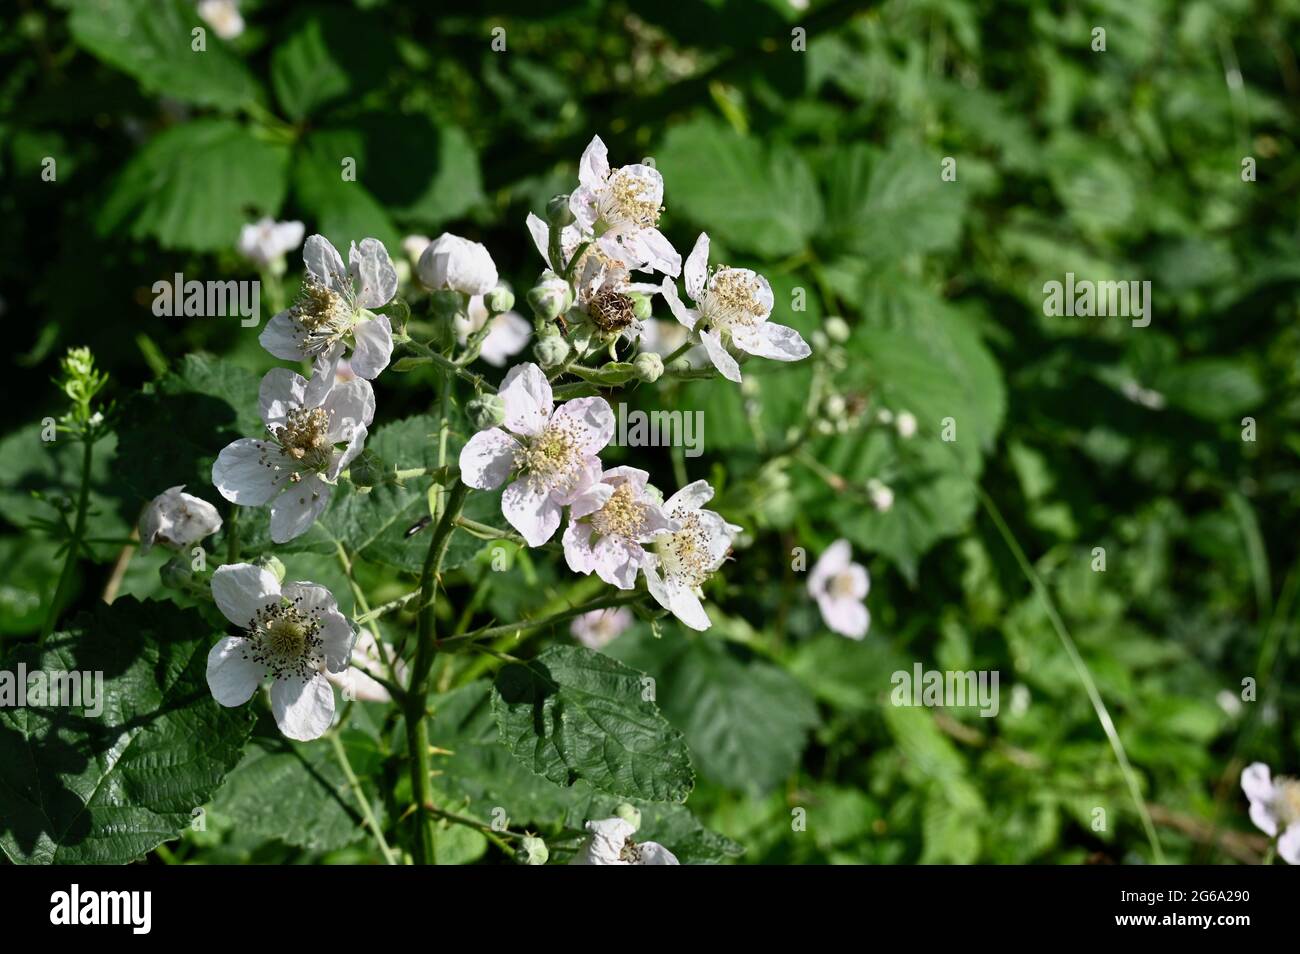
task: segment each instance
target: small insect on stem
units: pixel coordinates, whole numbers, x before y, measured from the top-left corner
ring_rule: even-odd
[[[414,536],[429,525],[432,521],[432,516],[426,515],[406,530],[404,536],[407,538]]]

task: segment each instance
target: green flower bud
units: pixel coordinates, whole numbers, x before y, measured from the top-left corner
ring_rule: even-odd
[[[629,803],[621,803],[615,810],[615,815],[623,819],[633,826],[634,830],[639,829],[641,824],[642,819],[641,812],[634,806]]]
[[[824,329],[826,334],[831,341],[838,343],[844,343],[849,339],[851,331],[849,326],[842,317],[834,316],[827,318],[824,322]]]
[[[574,216],[570,207],[570,196],[566,194],[557,194],[548,201],[546,212],[548,223],[552,229],[561,229],[570,224],[574,221]]]
[[[569,344],[557,334],[544,335],[533,348],[534,354],[541,366],[545,369],[558,367],[564,363],[570,352]]]
[[[268,570],[276,577],[278,581],[283,582],[286,572],[284,565],[278,558],[272,555],[267,555],[258,559],[256,563],[263,568]]]
[[[545,865],[549,858],[549,852],[543,838],[525,834],[521,839],[519,848],[516,854],[516,860],[519,864],[530,865]]]
[[[430,298],[432,315],[436,318],[449,320],[465,312],[466,308],[466,300],[464,294],[451,289],[441,289],[431,292]]]
[[[826,417],[832,420],[839,420],[845,413],[847,409],[847,405],[843,396],[839,394],[831,394],[824,399],[823,406],[823,411]]]
[[[632,299],[634,317],[639,321],[644,321],[650,319],[653,311],[651,297],[643,293],[629,292],[628,297]]]
[[[652,383],[658,380],[664,373],[664,366],[661,356],[653,352],[639,352],[632,362],[635,375],[638,379],[647,383]]]
[[[161,567],[159,571],[160,577],[164,586],[171,589],[184,590],[190,589],[195,583],[194,575],[189,557],[177,554]]]
[[[511,289],[504,285],[498,285],[486,296],[485,303],[491,313],[498,314],[510,311],[514,307],[515,297]]]
[[[538,283],[526,295],[530,307],[539,319],[546,322],[553,321],[568,310],[573,301],[572,291],[566,281],[548,270],[542,276]]]
[[[471,423],[476,430],[483,430],[501,425],[504,419],[504,403],[498,394],[485,394],[474,398],[466,404],[466,412]]]

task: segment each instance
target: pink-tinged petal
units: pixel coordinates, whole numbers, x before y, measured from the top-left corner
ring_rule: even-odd
[[[544,544],[553,536],[561,521],[562,509],[547,489],[534,490],[526,479],[514,481],[502,494],[502,511],[507,520],[524,538],[530,547],[536,547]]]
[[[361,379],[374,379],[389,365],[393,350],[393,343],[390,319],[385,315],[378,315],[374,318],[360,321],[353,328],[354,350],[351,360],[351,368]]]
[[[317,355],[313,361],[312,369],[305,396],[305,407],[319,407],[326,399],[331,389],[336,385],[345,347],[343,341],[337,341],[326,350]]]
[[[471,487],[482,490],[492,490],[504,483],[514,468],[516,455],[520,449],[519,442],[499,427],[476,432],[466,443],[460,452],[459,461],[462,481]]]
[[[714,332],[706,331],[700,335],[710,360],[723,377],[734,382],[741,382],[741,377],[739,366],[735,360],[728,352],[718,336]]]
[[[607,401],[600,397],[584,397],[570,400],[560,405],[555,411],[549,426],[562,426],[568,428],[585,455],[594,455],[607,446],[614,434],[615,420],[613,412]]]
[[[337,293],[346,295],[350,290],[350,282],[347,268],[337,250],[324,236],[317,234],[308,237],[303,248],[303,259],[306,270],[315,281],[332,289]]]
[[[675,855],[663,846],[655,842],[643,842],[638,845],[639,864],[644,866],[649,865],[680,865],[679,861]]]
[[[1249,816],[1254,824],[1262,831],[1271,837],[1276,835],[1278,830],[1278,820],[1273,812],[1270,803],[1258,800],[1251,800],[1249,804]]]
[[[697,480],[680,489],[665,502],[664,508],[669,514],[682,515],[698,510],[714,496],[714,490],[706,480]]]
[[[299,483],[289,485],[286,489],[271,505],[270,534],[274,543],[285,543],[305,533],[326,507],[330,499],[331,487],[314,474],[305,476]]]
[[[272,427],[284,424],[288,413],[293,408],[303,406],[308,382],[305,378],[288,369],[274,368],[263,377],[259,387],[259,408],[262,419],[267,425]]]
[[[250,699],[267,674],[266,665],[253,661],[248,654],[248,640],[243,637],[224,637],[208,653],[206,679],[213,697],[221,706],[232,707],[244,704]]]
[[[332,443],[348,442],[357,427],[368,427],[374,418],[376,404],[373,388],[369,381],[359,378],[334,385],[320,406],[329,416],[329,426],[325,437]]]
[[[552,389],[545,375],[535,363],[523,363],[510,369],[503,380],[498,393],[503,402],[505,415],[504,420],[505,427],[516,434],[534,436],[541,433],[550,417],[553,405]]]
[[[1253,762],[1242,771],[1241,778],[1241,786],[1248,799],[1252,801],[1259,801],[1270,802],[1274,798],[1275,792],[1269,767],[1263,762]]]
[[[750,354],[768,359],[788,362],[800,360],[811,355],[811,349],[797,331],[789,327],[769,322],[765,322],[749,328],[736,328],[733,333],[733,340],[737,347]]]
[[[220,452],[212,467],[212,481],[219,493],[227,500],[245,506],[263,506],[276,496],[287,482],[292,469],[287,459],[276,445],[261,440],[245,438],[234,441]]]
[[[590,232],[599,216],[598,197],[595,190],[580,186],[571,193],[569,202],[570,210],[574,216],[575,222],[583,232]]]
[[[870,588],[870,580],[869,575],[865,567],[855,563],[848,566],[845,570],[843,575],[847,575],[849,582],[848,596],[859,601],[864,599],[868,595]]]
[[[582,462],[576,475],[572,475],[569,481],[565,484],[552,488],[552,496],[560,506],[569,506],[581,495],[587,490],[598,483],[602,468],[598,457],[592,456]]]
[[[639,546],[629,545],[619,538],[607,536],[598,538],[593,549],[593,567],[598,576],[605,582],[624,590],[629,590],[634,587],[637,573],[642,561],[642,552]]]
[[[590,574],[594,568],[594,555],[591,543],[592,529],[589,523],[575,522],[571,513],[569,523],[562,537],[562,544],[566,562],[574,573]]]
[[[549,245],[550,239],[550,229],[547,223],[536,215],[530,212],[527,217],[526,224],[528,230],[541,257],[548,267],[552,269],[557,268],[556,264],[550,261]]]
[[[227,619],[241,627],[249,626],[258,610],[277,599],[280,593],[279,581],[269,570],[252,564],[224,564],[214,572],[211,583],[211,592],[216,605]]]
[[[671,517],[661,505],[652,502],[647,504],[644,516],[645,533],[639,542],[646,543],[659,533],[668,532],[675,532],[681,529],[680,522]]]
[[[869,629],[870,615],[864,604],[853,599],[837,598],[824,595],[818,598],[818,603],[821,614],[828,628],[841,635],[858,640],[863,639]]]
[[[333,688],[322,674],[315,674],[306,679],[294,676],[278,679],[273,683],[270,691],[273,712],[277,725],[286,737],[299,741],[309,741],[319,738],[329,729],[333,719],[335,704]]]
[[[681,301],[676,288],[675,282],[670,278],[665,277],[660,288],[661,293],[668,305],[670,311],[679,323],[688,329],[693,330],[698,322],[700,315],[696,309],[687,309]]]
[[[680,255],[665,236],[657,229],[641,229],[638,239],[638,243],[646,270],[656,271],[674,278],[680,274],[682,267],[682,260]]]
[[[625,465],[605,470],[602,476],[601,480],[617,487],[625,483],[631,486],[635,494],[640,495],[645,489],[649,480],[649,473],[639,468]]]
[[[1277,844],[1278,854],[1283,860],[1292,865],[1300,865],[1300,822],[1292,822],[1279,839]]]
[[[707,281],[707,267],[710,249],[710,240],[706,233],[701,233],[686,262],[683,276],[687,293],[693,301],[699,301],[704,291]]]
[[[600,481],[593,484],[575,497],[569,505],[571,519],[584,517],[593,513],[602,508],[614,493],[615,487],[605,481]]]
[[[698,597],[690,588],[669,579],[666,583],[670,611],[688,627],[697,631],[703,631],[711,628],[711,622]]]
[[[349,256],[350,274],[357,279],[359,286],[356,297],[357,304],[364,308],[378,308],[388,303],[396,294],[398,282],[396,271],[388,252],[382,242],[373,238],[366,238],[358,245],[354,243],[351,247]]]
[[[827,548],[815,564],[808,578],[807,584],[809,593],[815,596],[820,592],[824,592],[830,579],[846,568],[851,563],[851,547],[847,539],[838,539]]]
[[[603,185],[609,174],[608,149],[601,139],[597,134],[584,150],[579,163],[579,181],[582,186],[591,189],[596,189]]]
[[[302,344],[306,337],[306,331],[298,321],[291,317],[288,311],[283,311],[273,317],[259,335],[259,342],[265,350],[275,357],[284,360],[305,360],[308,354],[302,349]]]
[[[344,699],[363,702],[386,703],[391,701],[391,696],[385,686],[360,668],[350,667],[338,673],[329,672],[325,674],[328,681],[340,690]]]

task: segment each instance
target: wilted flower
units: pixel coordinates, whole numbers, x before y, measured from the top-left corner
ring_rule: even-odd
[[[1300,779],[1285,777],[1271,778],[1270,768],[1262,762],[1255,762],[1243,769],[1240,783],[1249,801],[1250,818],[1258,828],[1271,837],[1278,837],[1277,846],[1278,855],[1289,864],[1300,865]]]
[[[268,268],[278,274],[284,271],[284,256],[302,245],[305,230],[303,223],[298,221],[277,222],[268,216],[254,223],[247,224],[242,227],[237,245],[238,252],[261,268]]]
[[[632,837],[636,830],[630,822],[620,817],[587,822],[585,826],[591,835],[569,864],[578,865],[680,865],[678,859],[666,847],[654,842],[635,842]]]
[[[725,378],[737,382],[741,380],[739,366],[728,350],[728,344],[748,354],[786,362],[801,360],[812,352],[797,330],[767,321],[775,302],[770,285],[764,277],[748,269],[722,266],[710,273],[708,269],[709,241],[707,234],[702,233],[686,262],[684,277],[687,294],[698,308],[688,309],[681,302],[674,282],[665,278],[661,289],[674,316],[688,329],[698,331],[712,363]]]
[[[243,33],[245,25],[235,0],[199,0],[197,11],[201,19],[210,26],[219,37],[226,40],[234,39]]]
[[[184,484],[168,489],[151,501],[144,510],[139,523],[139,532],[142,552],[147,552],[155,543],[178,549],[189,547],[221,529],[222,521],[215,507],[205,500],[182,492]]]
[[[444,232],[423,251],[417,265],[417,272],[422,285],[431,290],[451,289],[468,296],[482,296],[492,291],[498,280],[497,269],[488,251],[482,244]]]
[[[207,681],[215,701],[228,708],[246,703],[266,677],[273,680],[270,692],[273,714],[282,734],[302,742],[322,736],[332,723],[335,706],[333,690],[324,673],[344,671],[348,666],[356,634],[327,588],[307,581],[281,584],[269,570],[250,564],[227,564],[214,571],[211,587],[213,599],[225,617],[244,631],[241,635],[225,637],[210,650],[207,663]]]
[[[459,342],[463,346],[472,334],[480,330],[486,322],[491,322],[490,329],[481,343],[479,355],[485,362],[496,367],[503,367],[509,358],[523,350],[531,336],[532,329],[530,323],[520,315],[512,311],[491,315],[482,296],[472,296],[469,301],[465,313],[456,315],[453,321]]]
[[[616,467],[604,473],[599,480],[575,498],[570,505],[570,520],[562,539],[566,561],[573,571],[585,574],[595,573],[607,583],[626,590],[634,588],[638,570],[646,564],[648,555],[643,546],[661,532],[678,530],[682,525],[668,517],[658,499],[648,488],[649,472],[631,467]]]
[[[700,601],[701,587],[725,562],[733,539],[742,528],[728,523],[718,513],[700,508],[712,498],[714,491],[706,481],[698,480],[681,489],[664,504],[663,509],[680,527],[674,531],[661,533],[654,539],[643,568],[649,591],[660,605],[674,614],[690,628],[702,631],[709,628],[711,623]]]
[[[676,277],[681,271],[681,257],[657,227],[663,207],[663,180],[659,171],[650,165],[636,164],[611,169],[608,163],[607,148],[597,135],[585,149],[579,164],[580,187],[570,195],[570,208],[583,233],[590,233],[605,256],[631,267]]]
[[[212,468],[213,483],[225,499],[244,506],[271,506],[270,532],[273,542],[283,543],[306,532],[328,503],[332,485],[362,449],[375,408],[372,386],[362,378],[336,385],[333,375],[316,375],[309,381],[286,369],[273,369],[263,378],[260,390],[260,409],[269,437],[238,439],[222,450]]]
[[[613,413],[606,400],[598,397],[577,398],[554,408],[551,386],[537,364],[527,363],[513,367],[506,375],[498,392],[505,409],[504,427],[479,431],[464,445],[459,458],[461,478],[469,487],[492,490],[516,475],[502,495],[502,513],[531,546],[539,546],[551,538],[561,522],[561,510],[600,478],[601,466],[597,455],[612,438],[615,424]]]
[[[349,265],[346,269],[338,252],[324,236],[312,235],[305,243],[303,257],[307,273],[297,303],[270,320],[258,340],[273,356],[286,360],[316,360],[314,373],[333,372],[333,366],[342,357],[349,340],[352,344],[351,370],[361,377],[373,380],[389,363],[393,348],[390,318],[370,311],[389,303],[397,292],[397,273],[384,245],[372,237],[350,247]]]
[[[574,618],[570,625],[570,630],[575,639],[584,646],[593,650],[600,650],[616,638],[630,626],[634,618],[632,612],[626,607],[613,607],[589,611]]]
[[[624,337],[635,341],[641,333],[644,324],[636,315],[637,306],[633,294],[653,294],[661,290],[659,285],[631,282],[626,266],[597,253],[585,257],[578,272],[575,304],[586,315],[601,337],[606,341]]]
[[[851,545],[843,538],[832,543],[817,561],[810,574],[807,583],[808,592],[817,602],[824,621],[832,631],[853,639],[862,639],[870,627],[870,614],[864,602],[870,588],[870,578],[866,568],[851,561]]]

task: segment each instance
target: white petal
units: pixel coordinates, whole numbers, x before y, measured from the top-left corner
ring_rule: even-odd
[[[540,434],[551,414],[553,403],[551,387],[540,367],[533,363],[523,363],[510,369],[505,376],[498,392],[503,402],[505,414],[504,423],[506,428],[517,434],[532,436]]]
[[[347,270],[339,253],[324,236],[318,234],[308,237],[304,245],[303,254],[304,265],[311,276],[319,283],[331,288],[338,293],[346,295],[351,288]]]
[[[825,590],[826,585],[831,578],[846,568],[851,561],[851,547],[847,539],[836,539],[823,553],[810,573],[807,583],[810,594],[814,595]]]
[[[576,438],[584,454],[591,455],[597,453],[605,447],[613,437],[615,426],[614,414],[608,402],[600,397],[585,397],[573,399],[562,404],[556,409],[551,419],[551,426],[562,424],[567,427]]]
[[[609,483],[602,481],[595,483],[576,496],[570,504],[570,518],[576,518],[586,516],[602,508],[614,493],[615,487]]]
[[[1254,762],[1246,767],[1241,773],[1241,787],[1250,801],[1260,801],[1271,802],[1275,795],[1270,769],[1264,762]]]
[[[507,360],[524,349],[531,337],[532,325],[515,312],[507,312],[494,317],[492,326],[481,345],[480,356],[485,362],[496,367],[503,367]]]
[[[630,546],[620,538],[606,536],[597,540],[593,552],[592,565],[598,576],[605,582],[624,590],[634,589],[637,573],[641,563],[641,549],[634,544]]]
[[[353,326],[354,352],[351,359],[351,369],[363,379],[374,379],[389,365],[393,350],[393,343],[390,319],[385,315],[376,315],[373,319],[361,320]]]
[[[483,490],[495,489],[505,482],[514,468],[515,456],[520,449],[520,443],[501,428],[491,428],[475,433],[460,451],[459,462],[462,481],[471,487]]]
[[[288,311],[278,313],[273,317],[259,335],[259,342],[263,348],[275,357],[285,360],[304,360],[307,356],[301,345],[306,336],[305,330],[301,324],[290,316]]]
[[[1287,828],[1277,842],[1278,855],[1290,865],[1300,865],[1300,822],[1293,822]]]
[[[566,562],[574,573],[590,574],[594,568],[594,554],[591,542],[592,529],[589,523],[573,521],[571,512],[570,521],[562,537],[562,544]]]
[[[373,420],[375,409],[375,399],[372,385],[367,380],[356,378],[331,387],[320,407],[328,413],[330,421],[326,436],[331,443],[348,442],[357,427],[368,427]]]
[[[225,637],[212,647],[208,655],[206,677],[213,698],[222,706],[231,707],[241,705],[250,699],[267,674],[266,666],[247,657],[248,640],[243,637]]]
[[[507,487],[502,496],[502,511],[507,520],[524,538],[530,547],[541,546],[553,536],[561,521],[561,507],[547,490],[534,491],[526,479],[515,481]]]
[[[750,329],[738,328],[733,332],[733,340],[738,348],[756,356],[787,362],[800,360],[811,355],[811,349],[797,331],[789,327],[764,321]]]
[[[309,474],[298,483],[288,485],[285,491],[271,505],[270,535],[274,543],[286,543],[307,531],[329,502],[331,487],[314,474]]]
[[[700,317],[698,310],[685,308],[678,295],[675,283],[671,278],[665,277],[661,285],[660,291],[668,305],[670,311],[680,324],[689,329],[693,330]]]
[[[365,308],[378,308],[389,302],[396,293],[398,281],[396,271],[388,252],[382,242],[373,238],[364,238],[359,246],[353,243],[349,253],[350,274],[358,280],[359,286],[356,297],[357,304]],[[370,378],[374,375],[363,375]]]
[[[596,189],[603,185],[610,172],[607,147],[597,134],[591,141],[585,149],[581,157],[579,165],[579,181],[581,185],[589,189]]]
[[[263,377],[259,387],[259,408],[262,419],[269,426],[278,426],[285,423],[289,410],[304,406],[307,380],[297,373],[285,368],[274,368]]]
[[[336,481],[363,449],[368,432],[367,426],[358,424],[353,427],[349,433],[347,440],[347,446],[340,452],[335,453],[326,472],[326,476],[329,481]]]
[[[556,269],[556,263],[551,262],[549,252],[550,230],[548,224],[535,214],[530,212],[526,220],[526,225],[537,249],[543,260],[549,268]]]
[[[1278,830],[1278,820],[1273,811],[1270,803],[1259,800],[1251,800],[1249,804],[1249,816],[1254,824],[1262,831],[1271,837],[1276,835]]]
[[[701,233],[686,262],[683,277],[687,293],[693,301],[699,301],[704,291],[707,280],[707,269],[710,247],[710,240],[706,233]]]
[[[234,441],[220,452],[212,467],[212,482],[225,499],[244,506],[261,506],[270,501],[287,481],[292,469],[278,447],[263,440],[245,438]]]
[[[642,565],[642,571],[647,583],[647,589],[656,601],[666,610],[671,611],[671,606],[666,585],[658,570],[658,558],[653,554],[648,554],[646,560]]]
[[[687,626],[698,631],[710,629],[711,623],[697,595],[689,588],[669,579],[666,583],[669,607],[672,613]]]
[[[701,339],[712,363],[725,378],[734,382],[741,382],[741,377],[739,366],[735,360],[728,352],[716,334],[710,331],[706,331],[701,334]]]
[[[663,846],[655,842],[643,842],[638,845],[640,859],[639,864],[644,865],[680,865],[679,861],[673,853]]]
[[[280,583],[269,570],[252,564],[224,564],[214,572],[211,583],[211,592],[217,606],[226,618],[242,628],[249,626],[257,612],[280,595]]]
[[[271,701],[275,720],[282,733],[289,738],[301,741],[310,741],[320,737],[328,730],[332,722],[335,705],[333,689],[323,675],[316,674],[305,680],[295,676],[275,680],[271,688]]]
[[[697,510],[712,499],[715,492],[706,480],[697,480],[680,489],[665,502],[664,508],[669,514],[682,515]]]
[[[862,602],[851,599],[823,596],[818,599],[819,609],[828,628],[841,635],[858,640],[864,638],[868,630],[870,622],[869,612]]]

